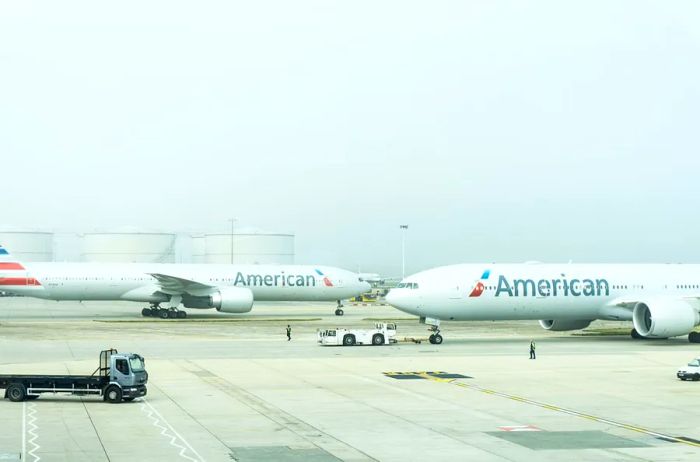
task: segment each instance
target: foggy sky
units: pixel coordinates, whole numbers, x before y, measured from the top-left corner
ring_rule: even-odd
[[[3,2],[0,8],[0,152],[3,192],[0,197],[1,225],[79,231],[128,225],[178,231],[217,231],[228,229],[227,218],[237,217],[241,226],[296,233],[296,262],[337,265],[392,275],[401,274],[400,224],[408,224],[407,271],[412,272],[447,263],[507,261],[700,262],[700,89],[700,3],[689,1],[508,2],[487,0],[446,2],[369,1],[143,2]]]

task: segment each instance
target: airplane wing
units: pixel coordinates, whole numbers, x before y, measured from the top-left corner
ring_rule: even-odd
[[[649,297],[643,297],[633,298],[628,296],[623,298],[619,298],[611,301],[608,305],[613,306],[625,308],[632,310],[639,302],[645,302]],[[669,297],[675,299],[679,299],[687,301],[695,301],[700,299],[700,294],[684,294],[676,296]],[[666,298],[664,297],[652,297],[653,299],[662,298]]]
[[[214,286],[183,278],[159,273],[148,273],[157,280],[164,292],[169,293],[178,294],[204,290],[212,289]]]

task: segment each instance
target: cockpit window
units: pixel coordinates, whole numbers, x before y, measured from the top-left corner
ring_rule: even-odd
[[[409,282],[407,283],[402,282],[397,285],[397,288],[417,289],[418,289],[418,284],[416,283],[411,283]]]

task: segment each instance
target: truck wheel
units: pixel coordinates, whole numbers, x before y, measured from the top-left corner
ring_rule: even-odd
[[[158,316],[162,319],[168,319],[169,317],[169,311],[166,309],[161,309],[160,311],[159,309]]]
[[[375,334],[372,339],[372,344],[375,345],[383,345],[384,343],[384,336],[380,334]]]
[[[21,383],[11,383],[7,389],[7,395],[10,401],[15,402],[20,402],[25,400],[26,396],[26,390],[25,386]]]
[[[343,339],[343,344],[346,346],[352,346],[356,343],[354,335],[345,335]]]
[[[122,389],[115,385],[112,385],[106,388],[105,395],[105,400],[111,403],[118,403],[122,401]]]
[[[442,343],[443,339],[441,335],[439,334],[435,334],[434,339],[434,344],[438,344],[438,345]]]

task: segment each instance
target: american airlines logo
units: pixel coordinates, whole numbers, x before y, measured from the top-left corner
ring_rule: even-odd
[[[509,279],[502,275],[499,276],[494,296],[523,297],[534,296],[539,297],[560,296],[571,297],[610,296],[610,285],[606,279],[567,279],[563,273],[561,278],[543,279],[536,280],[532,279]],[[470,293],[468,297],[480,297],[486,289],[483,281],[488,280],[491,271],[486,269]]]
[[[248,287],[315,287],[317,283],[316,277],[312,275],[286,274],[285,273],[260,275],[262,274],[245,274],[239,271],[234,280],[234,285]],[[316,268],[315,272],[322,277],[323,284],[327,287],[332,287],[334,286],[330,279]]]
[[[490,270],[488,269],[483,272],[481,277],[479,281],[477,281],[474,287],[468,297],[478,297],[482,295],[485,289],[485,285],[482,281],[487,281],[490,275]]]

